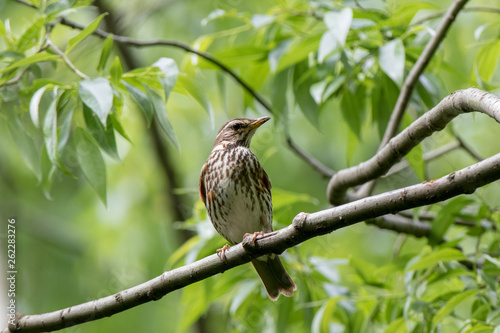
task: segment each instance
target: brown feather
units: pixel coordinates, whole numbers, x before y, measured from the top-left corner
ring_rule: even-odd
[[[204,177],[206,172],[207,166],[207,164],[204,164],[202,168],[200,177],[199,186],[199,194],[202,201],[202,202],[206,204],[206,190],[205,186]]]

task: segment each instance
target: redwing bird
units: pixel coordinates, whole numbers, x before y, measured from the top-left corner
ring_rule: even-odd
[[[219,131],[215,140],[212,151],[201,171],[199,190],[200,196],[206,207],[212,223],[219,234],[232,244],[237,244],[248,234],[254,233],[254,241],[257,234],[272,232],[273,213],[270,180],[256,157],[249,149],[251,139],[257,129],[271,118],[263,117],[256,119],[236,118],[225,123]],[[264,285],[270,299],[274,301],[281,294],[290,297],[296,289],[295,284],[284,268],[278,255],[271,254],[254,259],[252,263]],[[230,247],[227,245],[217,251],[222,253],[221,258],[225,259],[224,252]]]

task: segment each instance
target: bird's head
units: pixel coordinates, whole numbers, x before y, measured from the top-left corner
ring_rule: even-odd
[[[220,145],[224,147],[230,145],[241,146],[249,148],[251,139],[257,128],[258,128],[270,119],[270,117],[263,117],[256,119],[240,118],[236,118],[229,121],[223,125],[219,131],[215,140],[214,148]]]

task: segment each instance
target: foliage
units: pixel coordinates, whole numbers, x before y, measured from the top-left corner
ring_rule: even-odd
[[[126,280],[137,283],[151,275],[192,261],[212,253],[224,243],[211,227],[201,204],[195,201],[196,174],[210,148],[206,125],[227,117],[259,114],[267,108],[233,82],[216,63],[192,53],[157,57],[140,68],[128,69],[112,35],[102,38],[93,36],[106,16],[93,13],[83,30],[64,27],[64,18],[71,15],[80,20],[88,16],[89,0],[31,1],[36,10],[19,4],[8,5],[29,17],[20,24],[0,14],[0,116],[18,151],[24,162],[36,179],[23,174],[12,177],[38,183],[46,198],[65,203],[60,193],[85,192],[79,179],[84,179],[114,214],[121,181],[130,193],[137,188],[126,184],[144,176],[142,191],[160,191],[157,173],[136,172],[151,162],[152,146],[140,142],[155,121],[170,144],[181,152],[178,164],[192,202],[186,209],[192,217],[179,224],[169,225],[169,232],[178,233],[179,229],[195,231],[195,235],[181,246],[172,236],[160,237],[155,223],[148,226],[151,236],[141,234],[138,249],[145,255],[167,254],[148,262],[149,269],[137,264],[146,274]],[[407,75],[433,33],[438,21],[425,16],[447,9],[440,1],[302,1],[296,0],[236,5],[221,0],[213,7],[186,7],[203,15],[201,31],[190,37],[192,50],[207,53],[227,66],[255,91],[269,99],[276,129],[257,134],[253,144],[273,181],[273,202],[277,227],[288,223],[302,209],[317,210],[325,206],[324,191],[325,183],[306,166],[281,161],[286,158],[296,161],[275,147],[289,134],[335,170],[368,159],[376,150]],[[222,320],[227,331],[400,332],[496,332],[500,331],[499,275],[500,236],[497,231],[500,220],[497,200],[499,189],[492,186],[477,194],[413,211],[415,221],[422,213],[433,212],[432,233],[426,241],[392,235],[363,225],[312,241],[286,252],[283,257],[300,290],[295,297],[270,304],[254,272],[238,268],[190,286],[168,301],[171,322],[150,317],[152,330],[169,323],[179,331],[194,331],[195,322],[204,317],[207,329],[219,327]],[[475,85],[488,90],[499,89],[497,63],[500,42],[497,33],[499,20],[485,14],[461,13],[454,29],[418,81],[404,122],[406,126],[455,89]],[[416,147],[406,158],[413,170],[383,180],[376,190],[381,191],[417,181],[439,177],[471,161],[462,155],[435,166],[423,160],[423,153],[455,138],[451,129],[425,145]],[[123,213],[121,223],[129,233],[108,244],[114,228],[96,223],[83,241],[98,239],[109,260],[93,253],[86,265],[98,267],[100,261],[112,262],[116,248],[128,247],[127,237],[137,232],[137,225]],[[141,215],[158,224],[169,215],[153,196],[138,192]],[[88,194],[78,194],[80,208],[66,217],[96,218],[99,210]],[[473,50],[466,49],[460,31],[468,31]],[[449,58],[448,53],[467,54],[468,62]],[[36,303],[30,304],[26,295],[26,311],[41,312]],[[74,228],[89,229],[82,219]],[[43,207],[46,199],[30,199]],[[159,18],[151,18],[158,27],[164,24]],[[206,139],[200,149],[194,147],[200,139]],[[485,144],[481,153],[493,152]],[[54,300],[53,307],[68,306]],[[181,18],[171,24],[185,25]],[[17,174],[17,168],[10,167],[7,171]],[[42,286],[31,291],[42,294]],[[27,204],[16,200],[17,208]],[[4,182],[10,176],[2,171]],[[104,325],[93,329],[107,331]],[[122,268],[120,259],[113,266]],[[191,153],[201,157],[188,159]],[[70,304],[84,301],[74,298]]]

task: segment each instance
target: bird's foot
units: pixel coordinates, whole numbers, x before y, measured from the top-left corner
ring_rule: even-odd
[[[251,242],[254,243],[255,243],[257,236],[262,236],[265,234],[261,231],[259,231],[252,234],[253,233],[245,233],[243,237],[244,240],[245,238],[250,236],[252,237]]]
[[[217,254],[222,261],[225,262],[226,260],[225,252],[230,248],[230,245],[227,244],[222,247],[222,248],[216,250]]]

